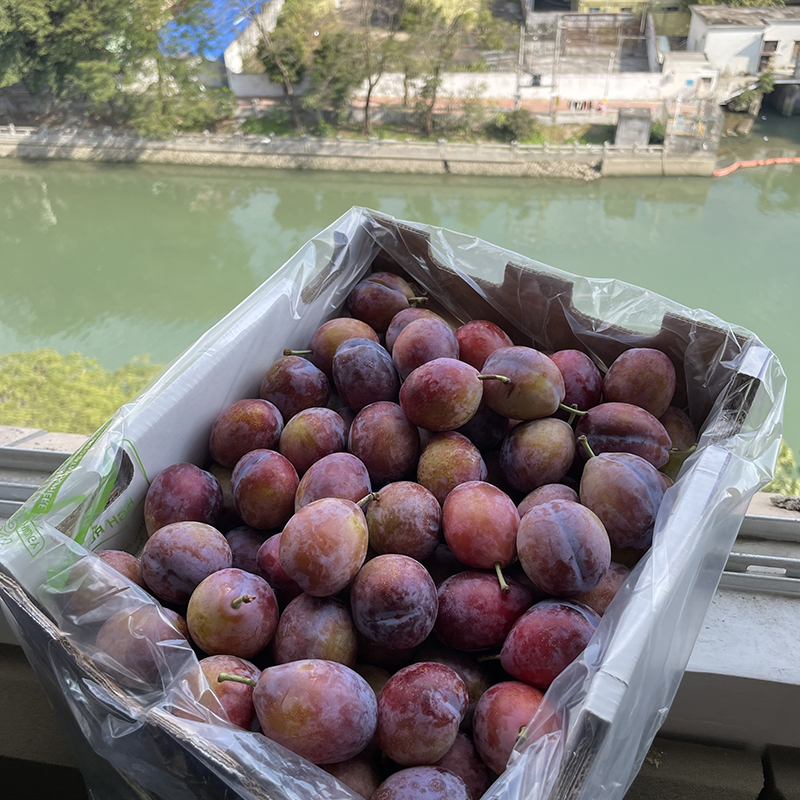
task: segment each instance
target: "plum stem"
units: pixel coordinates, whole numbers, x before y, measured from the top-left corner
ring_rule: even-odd
[[[410,305],[423,305],[427,304],[429,298],[426,296],[415,296],[407,299]]]
[[[579,410],[576,404],[571,405],[573,406],[568,406],[563,403],[559,403],[559,408],[569,413],[569,417],[567,421],[569,425],[572,425],[576,416],[584,416],[589,412]]]
[[[283,350],[283,356],[300,355],[309,355],[313,353],[313,351],[309,349],[305,350],[293,350],[288,348]]]
[[[245,594],[235,599],[231,602],[231,606],[233,609],[237,609],[244,603],[248,603],[252,602],[255,598],[250,595]]]
[[[370,501],[377,501],[378,497],[377,493],[371,492],[356,503],[359,507],[363,509]]]
[[[501,654],[496,654],[479,656],[476,660],[480,663],[496,660],[501,660]]]
[[[485,375],[481,374],[476,377],[481,381],[490,380],[498,380],[505,384],[508,384],[512,382],[511,379],[505,376],[494,374],[489,374]]]
[[[578,443],[584,447],[590,458],[595,457],[596,455],[589,444],[586,435],[582,435],[578,437]]]
[[[257,681],[255,679],[230,673],[220,672],[216,681],[221,682],[230,681],[244,684],[252,687],[256,687]]]
[[[527,737],[528,730],[528,726],[526,725],[522,726],[519,730],[518,737],[523,739]]]
[[[510,587],[507,583],[503,575],[501,568],[501,562],[499,561],[494,562],[494,567],[501,589],[504,594],[508,594],[510,591]]]
[[[669,454],[675,456],[687,456],[692,454],[696,449],[698,445],[694,444],[689,448],[684,450],[672,449],[669,450]]]

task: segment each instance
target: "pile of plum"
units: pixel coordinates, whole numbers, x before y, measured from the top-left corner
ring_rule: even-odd
[[[396,274],[374,273],[355,287],[347,301],[351,316],[332,319],[317,329],[306,351],[288,351],[265,372],[258,399],[243,399],[221,412],[209,433],[210,471],[186,462],[169,466],[149,486],[144,513],[149,538],[139,558],[115,550],[99,555],[166,604],[175,626],[164,624],[152,606],[113,615],[100,630],[96,646],[127,671],[145,680],[158,676],[152,645],[182,635],[202,654],[201,668],[231,722],[266,736],[330,772],[363,797],[375,800],[478,800],[500,772],[554,679],[582,652],[629,571],[629,566],[650,546],[656,515],[671,477],[697,436],[686,414],[671,404],[676,382],[674,365],[660,350],[628,349],[602,374],[590,358],[575,349],[546,354],[515,343],[493,322],[473,320],[454,330],[441,316],[419,306],[414,288]]]

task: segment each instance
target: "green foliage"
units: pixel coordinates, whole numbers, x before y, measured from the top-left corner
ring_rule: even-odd
[[[242,131],[246,133],[264,136],[274,134],[280,136],[288,136],[294,134],[295,132],[290,121],[288,113],[280,110],[276,110],[263,117],[253,118],[249,118],[245,120],[241,127]]]
[[[533,139],[537,131],[536,121],[529,110],[521,108],[510,112],[500,112],[495,119],[494,126],[499,136],[507,141],[528,142]]]
[[[780,494],[788,496],[800,496],[800,471],[793,452],[786,443],[782,441],[776,466],[774,479],[761,491]]]
[[[785,4],[784,0],[726,0],[725,5],[732,7],[783,7]],[[720,3],[705,3],[701,2],[701,4],[708,4],[715,5]]]
[[[96,360],[74,353],[64,356],[53,350],[38,350],[30,352],[16,352],[0,357],[0,424],[40,428],[62,432],[90,434],[106,421],[118,407],[128,401],[161,371],[161,366],[150,364],[146,356],[135,359],[119,369],[112,371],[103,369]]]
[[[757,89],[762,95],[769,94],[774,90],[775,84],[775,74],[771,71],[764,71],[759,78],[757,84]]]
[[[303,102],[304,107],[319,114],[326,109],[332,111],[336,120],[340,121],[348,110],[353,90],[362,82],[363,74],[358,61],[360,40],[357,35],[344,30],[328,29],[320,32],[319,45],[314,52],[310,75],[310,90],[305,96]]]
[[[176,4],[155,0],[139,0],[134,6],[127,0],[97,0],[78,2],[71,0],[0,0],[0,86],[22,81],[33,94],[46,90],[57,96],[83,100],[91,112],[112,112],[119,121],[132,124],[140,133],[164,138],[176,130],[195,130],[231,113],[234,104],[228,90],[207,91],[197,79],[203,63],[202,55],[213,33],[209,15],[210,0],[184,0]]]
[[[754,89],[748,89],[733,98],[727,103],[727,107],[730,111],[739,112],[744,112],[748,110],[752,102],[759,97],[760,93]]]
[[[509,40],[518,35],[516,26],[494,16],[485,0],[482,1],[479,11],[475,15],[472,30],[475,43],[481,50],[504,50],[507,46]]]
[[[660,121],[655,121],[652,125],[650,135],[649,144],[663,144],[666,132],[666,127],[664,123]]]

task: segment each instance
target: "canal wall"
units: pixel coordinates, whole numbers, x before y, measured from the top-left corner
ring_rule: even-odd
[[[226,135],[180,134],[167,141],[158,141],[106,131],[53,131],[7,127],[0,129],[0,157],[136,163],[159,163],[199,166],[224,166],[369,172],[473,175],[515,177],[560,177],[589,180],[605,175],[711,175],[715,165],[713,157],[681,154],[673,157],[662,146],[624,147],[613,145],[528,145],[489,143],[424,142],[370,139],[366,140],[335,138],[254,136],[239,134]]]

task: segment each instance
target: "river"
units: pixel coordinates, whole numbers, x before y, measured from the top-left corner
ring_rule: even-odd
[[[44,347],[96,357],[106,368],[114,368],[145,352],[156,362],[168,362],[263,281],[308,239],[355,204],[473,234],[564,270],[595,277],[613,277],[641,285],[692,307],[700,307],[754,331],[779,355],[791,381],[786,413],[786,439],[800,448],[800,167],[778,167],[741,171],[723,179],[681,178],[607,178],[592,182],[391,175],[10,161],[0,161],[0,353]],[[750,140],[723,142],[727,152],[744,158],[800,153],[800,118],[760,120]]]

